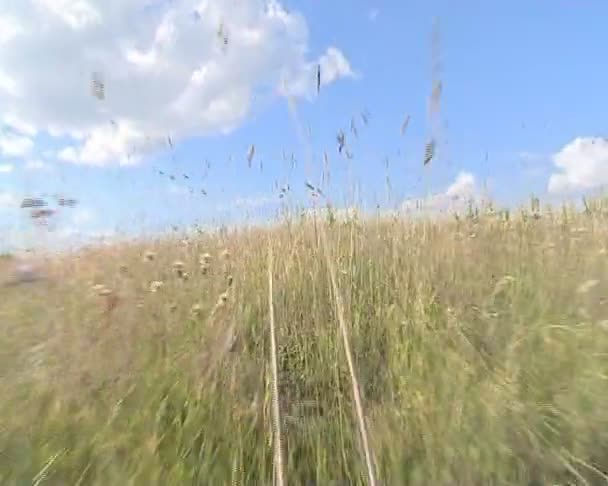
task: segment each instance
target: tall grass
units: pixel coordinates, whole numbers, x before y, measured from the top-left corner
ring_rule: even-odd
[[[49,261],[46,281],[0,290],[0,484],[134,484],[271,484],[275,465],[272,434],[272,353],[277,361],[277,387],[285,484],[368,484],[368,473],[352,385],[352,371],[356,372],[371,454],[379,484],[469,485],[606,484],[608,468],[608,207],[601,200],[579,213],[570,208],[534,213],[475,212],[445,220],[411,220],[398,217],[292,219],[272,229],[253,229],[180,241],[169,240],[88,250]],[[346,328],[352,353],[352,370],[346,358],[339,319]],[[268,318],[273,309],[277,347],[271,354]],[[268,237],[272,240],[273,268],[268,269]],[[335,306],[336,288],[343,306]],[[269,270],[273,287],[269,294]]]

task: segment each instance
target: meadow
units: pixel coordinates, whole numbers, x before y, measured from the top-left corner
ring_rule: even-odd
[[[329,210],[314,217],[288,217],[272,226],[159,238],[153,241],[86,248],[67,254],[44,257],[46,280],[0,288],[0,485],[68,485],[270,484],[503,485],[608,484],[608,201],[600,199],[576,207],[526,207],[516,211],[498,211],[488,206],[442,217],[413,218],[395,214],[338,217]]]

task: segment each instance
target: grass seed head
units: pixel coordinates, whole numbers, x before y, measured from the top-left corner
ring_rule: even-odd
[[[155,293],[163,287],[164,283],[165,282],[159,281],[152,281],[150,284],[149,288],[149,292],[154,293]]]
[[[113,293],[111,289],[104,287],[98,293],[99,296],[106,297],[110,296]]]
[[[201,305],[197,303],[192,306],[190,312],[192,316],[197,316],[201,315],[202,311],[202,309]]]
[[[178,260],[173,262],[172,267],[178,278],[179,278],[183,280],[187,280],[188,278],[188,273],[184,271],[184,263]]]
[[[599,284],[599,280],[595,279],[590,279],[586,281],[582,283],[581,283],[577,289],[577,293],[580,294],[586,294]]]
[[[112,290],[102,284],[97,284],[92,286],[92,291],[99,296],[106,297],[112,294]]]
[[[224,305],[227,301],[229,297],[229,296],[228,292],[224,292],[219,296],[218,300],[217,305],[220,306]]]
[[[94,284],[91,289],[96,293],[99,293],[103,288],[104,290],[105,286],[101,284]]]

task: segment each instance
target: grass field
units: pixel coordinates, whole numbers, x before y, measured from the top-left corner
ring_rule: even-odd
[[[273,484],[272,359],[269,320],[272,311],[276,328],[281,450],[286,484],[368,484],[365,454],[353,399],[352,381],[339,322],[343,317],[353,358],[378,485],[495,485],[608,484],[608,203],[598,200],[582,211],[566,208],[504,213],[485,211],[437,220],[385,216],[338,220],[327,214],[316,220],[292,218],[275,226],[181,239],[170,237],[147,244],[117,244],[55,257],[46,261],[47,281],[0,289],[0,485]],[[269,279],[269,247],[273,261]]]

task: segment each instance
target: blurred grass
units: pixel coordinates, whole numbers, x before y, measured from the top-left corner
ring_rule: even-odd
[[[380,484],[488,485],[607,484],[608,465],[608,204],[598,200],[579,213],[572,208],[498,213],[486,209],[446,220],[381,217],[336,219],[331,213],[313,221],[295,218],[273,228],[152,242],[146,247],[125,244],[82,251],[48,261],[49,280],[35,285],[0,290],[0,484],[94,484],[271,484],[273,471],[268,354],[267,238],[272,237],[274,252],[274,309],[278,335],[279,386],[287,482],[291,484],[365,484],[365,466],[360,449],[349,378],[319,231],[323,224],[335,259]],[[188,279],[178,277],[173,262],[182,261]],[[206,272],[198,259],[205,253],[212,255]],[[164,282],[156,292],[149,292],[152,281]]]

